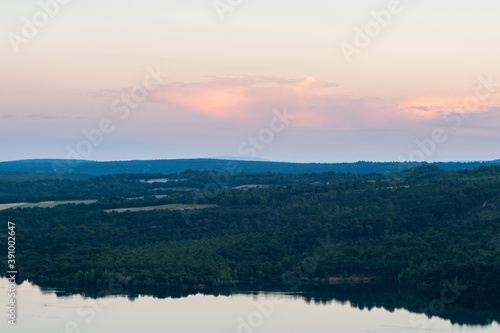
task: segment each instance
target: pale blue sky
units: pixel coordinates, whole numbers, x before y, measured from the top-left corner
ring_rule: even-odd
[[[419,156],[423,149],[417,144],[431,138],[434,130],[444,128],[447,138],[423,157],[430,160],[499,159],[500,87],[491,92],[474,108],[466,112],[457,128],[450,128],[456,121],[444,122],[443,117],[476,93],[481,77],[500,82],[500,35],[500,1],[400,0],[402,12],[391,16],[390,23],[347,60],[341,48],[342,43],[355,46],[356,27],[363,29],[375,22],[371,12],[386,11],[392,1],[244,0],[221,20],[211,0],[70,1],[33,36],[14,47],[11,42],[13,34],[23,37],[24,17],[31,21],[41,10],[38,0],[21,2],[7,1],[0,4],[0,160],[28,158],[63,158],[86,138],[82,132],[97,129],[102,118],[112,119],[114,127],[84,158],[98,160],[153,158],[203,157],[241,154],[241,145],[267,128],[274,117],[273,109],[285,107],[297,117],[258,152],[259,157],[275,160],[331,162],[365,160],[396,160]],[[113,102],[143,82],[148,66],[170,73],[160,87],[151,93],[122,121],[112,109]]]

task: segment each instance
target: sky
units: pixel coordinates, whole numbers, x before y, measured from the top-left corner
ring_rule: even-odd
[[[422,161],[494,160],[500,158],[500,19],[500,1],[496,0],[399,0],[337,0],[100,0],[26,0],[0,2],[0,161],[37,158],[72,158],[103,161],[116,160],[189,158],[227,156],[297,162]]]

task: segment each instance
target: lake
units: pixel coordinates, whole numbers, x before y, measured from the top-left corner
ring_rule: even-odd
[[[46,289],[26,283],[17,286],[17,326],[8,325],[5,306],[0,331],[22,333],[75,333],[79,332],[106,333],[112,332],[129,333],[143,332],[154,333],[174,332],[185,333],[259,333],[345,332],[471,332],[496,333],[500,332],[500,325],[486,316],[465,311],[468,315],[472,315],[471,322],[487,320],[488,324],[482,325],[459,324],[434,316],[429,318],[424,314],[413,313],[399,306],[398,296],[373,294],[373,299],[377,298],[382,306],[374,305],[378,302],[370,299],[371,292],[358,292],[349,301],[349,291],[344,289],[328,294],[316,291],[297,293],[259,292],[218,295],[195,293],[177,297],[129,295],[110,296],[94,299],[60,289]],[[0,294],[4,304],[7,305],[8,280],[1,278],[0,283]],[[467,317],[455,311],[455,315],[459,318]],[[421,309],[424,303],[412,305]]]

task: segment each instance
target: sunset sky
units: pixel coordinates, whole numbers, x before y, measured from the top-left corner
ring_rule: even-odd
[[[0,161],[34,158],[79,158],[93,160],[164,159],[227,156],[262,158],[277,161],[314,162],[429,160],[435,161],[500,159],[500,0],[403,0],[399,1],[341,0],[104,0],[26,0],[0,2]]]

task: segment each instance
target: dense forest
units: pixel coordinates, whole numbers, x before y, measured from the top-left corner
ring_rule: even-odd
[[[259,172],[268,172],[292,174],[301,173],[319,173],[333,170],[344,173],[375,173],[398,172],[402,170],[423,165],[433,165],[443,170],[452,170],[456,171],[464,169],[470,170],[485,166],[500,165],[500,160],[488,161],[452,162],[377,162],[361,161],[353,163],[298,163],[263,161],[241,161],[218,159],[184,159],[119,161],[103,162],[80,160],[43,160],[25,160],[5,162],[0,162],[0,172],[25,172],[52,173],[64,177],[64,174],[72,173],[102,175],[126,173],[179,173],[189,169],[199,171],[240,172],[254,173]]]
[[[63,179],[38,174],[0,173],[0,199],[2,203],[78,199],[96,199],[96,203],[59,205],[51,208],[14,208],[0,211],[0,221],[16,223],[18,278],[42,285],[96,287],[117,283],[128,288],[211,288],[245,282],[272,281],[283,284],[290,290],[298,290],[308,284],[322,285],[343,283],[390,285],[402,291],[435,298],[442,294],[443,288],[458,288],[456,303],[491,310],[500,308],[500,166],[483,166],[474,170],[445,171],[433,166],[421,166],[394,173],[374,174],[357,174],[333,172],[296,174],[262,173],[236,173],[189,170],[172,174],[122,174],[105,176],[73,175]],[[207,205],[202,209],[133,211],[132,207],[175,205]],[[7,272],[7,247],[3,236],[0,251],[0,270]],[[130,211],[116,212],[107,210],[131,207]]]
[[[74,200],[99,199],[105,196],[115,195],[133,197],[148,195],[171,194],[186,192],[202,192],[233,188],[250,184],[265,186],[277,186],[304,185],[312,183],[330,183],[352,181],[394,179],[397,174],[358,174],[329,172],[323,173],[297,174],[279,174],[270,172],[254,173],[237,173],[206,171],[195,171],[188,169],[181,173],[167,174],[128,174],[106,175],[101,176],[80,174],[69,174],[56,175],[52,173],[24,173],[0,172],[0,203],[23,202],[34,202],[54,200]]]

